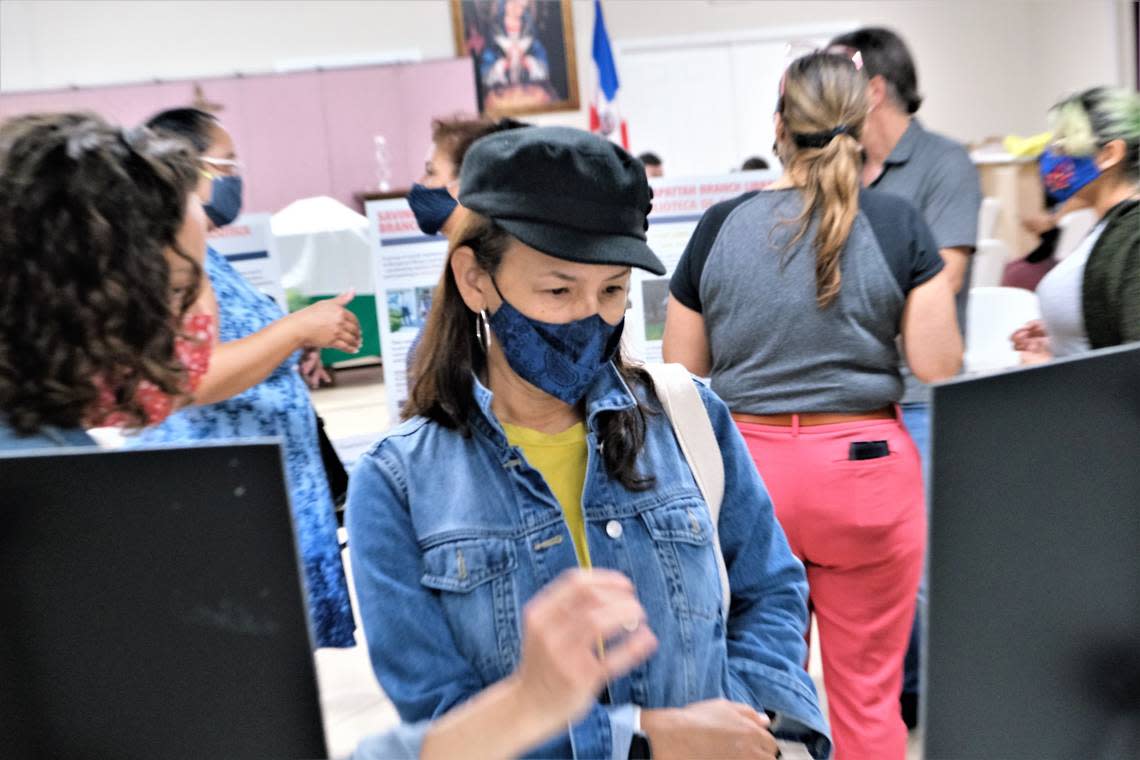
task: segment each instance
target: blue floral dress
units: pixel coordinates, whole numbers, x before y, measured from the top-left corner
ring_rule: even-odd
[[[217,404],[187,408],[141,434],[131,445],[148,445],[277,436],[282,439],[293,512],[307,590],[311,624],[317,647],[350,647],[354,645],[354,621],[339,549],[334,509],[319,451],[315,415],[307,388],[296,369],[300,354],[293,354],[263,382],[238,395]],[[209,249],[205,267],[216,295],[219,312],[219,334],[221,343],[238,340],[258,332],[285,315],[275,303],[252,287],[221,255]]]

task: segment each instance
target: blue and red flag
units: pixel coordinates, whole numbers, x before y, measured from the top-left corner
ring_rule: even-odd
[[[590,131],[620,143],[624,149],[629,150],[628,127],[617,106],[616,100],[620,85],[606,28],[600,0],[594,0],[595,16],[592,45],[592,57],[597,69],[598,79],[594,97],[590,107]]]

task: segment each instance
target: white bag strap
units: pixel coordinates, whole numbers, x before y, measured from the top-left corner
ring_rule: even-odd
[[[723,459],[709,416],[689,371],[681,364],[650,363],[643,366],[654,382],[657,397],[670,420],[677,439],[698,486],[709,508],[713,532],[715,552],[722,589],[723,615],[727,619],[731,596],[727,571],[719,541],[719,514],[724,494],[725,483]]]

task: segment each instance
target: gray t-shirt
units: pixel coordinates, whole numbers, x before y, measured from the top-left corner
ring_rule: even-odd
[[[952,140],[924,129],[915,117],[884,163],[883,171],[870,187],[904,198],[917,207],[934,236],[938,248],[969,247],[976,247],[978,216],[982,199],[978,173],[964,148]],[[904,363],[903,372],[906,383],[905,403],[925,403],[929,401],[929,388],[912,376]],[[963,285],[956,297],[957,314],[960,328],[965,333],[971,261],[967,268]]]
[[[711,386],[735,412],[754,414],[872,411],[899,401],[903,390],[896,344],[907,294],[944,268],[933,237],[916,210],[902,199],[869,189],[860,192],[860,209],[840,259],[841,285],[838,299],[823,310],[816,302],[814,223],[800,240],[791,242],[803,204],[799,189],[754,192],[716,205],[704,215],[679,262],[670,284],[671,293],[684,305],[703,314],[712,359]]]

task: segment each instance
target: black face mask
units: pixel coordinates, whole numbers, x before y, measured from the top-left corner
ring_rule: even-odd
[[[454,199],[445,187],[430,188],[418,183],[413,185],[407,199],[419,227],[425,235],[435,235],[439,233],[443,225],[458,206],[458,202]]]
[[[243,197],[243,182],[241,176],[229,176],[224,175],[213,177],[211,185],[211,199],[203,205],[204,210],[211,222],[219,228],[229,225],[239,216],[241,210]]]

